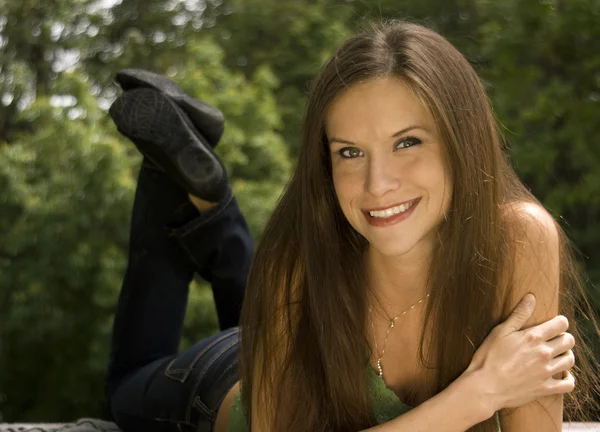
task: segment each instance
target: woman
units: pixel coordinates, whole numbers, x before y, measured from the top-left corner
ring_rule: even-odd
[[[469,64],[447,41],[428,29],[400,22],[372,29],[348,40],[322,69],[309,96],[301,151],[297,169],[265,230],[250,272],[242,315],[240,366],[243,394],[234,382],[236,330],[222,333],[177,355],[176,351],[188,284],[194,269],[214,278],[206,253],[221,232],[236,233],[228,238],[248,258],[247,228],[227,187],[223,168],[195,128],[194,109],[156,82],[139,82],[164,91],[130,88],[112,112],[119,129],[136,143],[144,155],[169,174],[184,190],[154,173],[156,182],[164,184],[164,194],[151,189],[142,168],[133,216],[130,260],[117,315],[108,390],[117,422],[125,429],[164,430],[251,430],[268,431],[363,430],[398,431],[429,430],[498,430],[498,420],[505,431],[546,430],[561,426],[563,393],[572,391],[573,339],[558,312],[572,313],[567,296],[577,281],[563,234],[551,218],[519,182],[503,158],[490,109],[480,83]],[[521,331],[532,310],[522,303],[504,323],[496,326],[528,291],[536,294],[538,305],[527,325],[547,322]],[[155,219],[154,230],[135,231],[137,212]],[[200,161],[208,183],[200,183],[188,160]],[[157,233],[175,212],[171,239]],[[597,385],[583,356],[579,360],[588,384]],[[166,329],[154,318],[159,314],[170,321]],[[144,128],[135,127],[142,118],[148,122]],[[213,235],[200,243],[200,234]],[[520,407],[511,412],[497,410]]]

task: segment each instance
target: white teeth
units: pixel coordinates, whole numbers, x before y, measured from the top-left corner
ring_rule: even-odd
[[[383,210],[379,211],[374,211],[368,212],[372,217],[383,218],[388,218],[394,215],[404,212],[410,208],[414,203],[414,201],[409,203],[403,204]]]

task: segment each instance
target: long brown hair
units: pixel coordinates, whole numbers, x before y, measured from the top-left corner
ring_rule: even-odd
[[[428,394],[432,396],[444,389],[466,369],[477,347],[502,317],[499,313],[507,293],[502,276],[510,273],[511,261],[509,234],[501,209],[504,204],[515,202],[539,203],[520,182],[507,161],[490,105],[480,80],[465,58],[445,39],[429,29],[411,23],[397,22],[376,26],[349,39],[322,68],[310,91],[305,117],[300,154],[295,172],[265,229],[251,269],[242,316],[241,371],[244,404],[249,422],[253,412],[260,412],[273,431],[346,431],[363,429],[375,425],[366,371],[371,346],[365,328],[367,309],[363,255],[368,242],[349,225],[338,204],[332,182],[331,164],[324,126],[325,112],[332,101],[353,84],[378,77],[393,76],[402,79],[429,109],[441,135],[453,181],[452,201],[445,221],[439,227],[439,243],[429,277],[430,300],[427,305],[425,321],[431,340],[427,348],[422,337],[420,353],[424,366],[435,368],[436,379]],[[585,293],[565,235],[559,229],[561,246],[561,311],[572,319],[578,297]],[[585,345],[579,342],[577,392],[583,397],[567,398],[567,407],[582,416],[593,401],[589,387],[599,385],[585,354]],[[492,418],[472,429],[480,431],[497,430]],[[578,340],[582,339],[573,324],[570,330]]]

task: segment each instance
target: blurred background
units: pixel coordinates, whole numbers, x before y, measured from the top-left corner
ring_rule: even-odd
[[[118,69],[128,67],[146,68],[174,78],[188,93],[220,108],[226,116],[226,131],[216,152],[224,159],[236,193],[256,240],[287,179],[296,158],[306,87],[324,61],[342,40],[370,21],[402,17],[432,27],[453,42],[473,64],[486,85],[517,170],[524,182],[558,219],[580,252],[579,259],[589,279],[589,294],[600,311],[600,223],[600,0],[65,0],[0,0],[0,422],[61,421],[106,415],[103,382],[113,312],[125,266],[130,212],[140,157],[132,145],[118,134],[106,111],[119,92],[112,78]],[[192,288],[183,344],[188,344],[217,330],[211,290],[200,280]]]

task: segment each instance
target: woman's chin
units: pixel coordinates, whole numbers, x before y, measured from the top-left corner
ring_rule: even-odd
[[[378,255],[390,258],[396,258],[404,256],[414,249],[415,243],[404,240],[387,239],[384,241],[382,240],[370,242],[370,247],[376,250]]]

